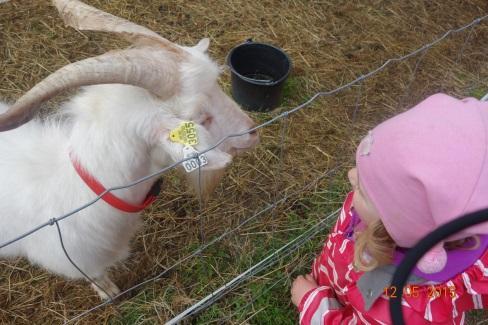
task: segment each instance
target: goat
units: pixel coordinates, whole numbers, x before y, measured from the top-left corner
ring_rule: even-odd
[[[75,170],[77,164],[106,188],[129,183],[183,159],[185,146],[170,139],[170,132],[186,121],[193,121],[200,141],[194,148],[200,152],[227,135],[251,129],[255,123],[221,89],[217,82],[219,67],[206,55],[210,40],[204,38],[196,46],[187,47],[174,44],[148,29],[102,11],[76,0],[52,0],[66,24],[80,30],[95,30],[115,33],[124,37],[134,45],[130,48],[110,52],[70,64],[56,71],[35,86],[9,107],[0,103],[0,208],[0,243],[4,243],[53,217],[62,215],[94,199],[96,195]],[[139,213],[122,211],[101,200],[59,223],[65,248],[74,262],[99,285],[91,284],[103,300],[115,295],[120,291],[107,275],[106,269],[129,256],[129,242],[141,225]],[[0,257],[14,257],[21,256],[51,272],[73,279],[84,277],[67,259],[60,244],[56,227],[46,227],[25,238],[0,249]],[[208,164],[202,167],[201,184],[204,196],[211,191],[222,175],[224,169],[239,152],[251,149],[259,142],[255,131],[239,137],[230,138],[216,148],[206,153]],[[63,104],[58,112],[41,121],[34,117],[41,104],[65,90],[82,86],[82,91]],[[117,198],[131,205],[143,202],[155,181],[151,180],[114,193]],[[196,171],[187,174],[194,185],[197,181]]]

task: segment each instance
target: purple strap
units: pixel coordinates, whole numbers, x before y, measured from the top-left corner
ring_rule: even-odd
[[[475,263],[483,254],[488,247],[488,235],[478,235],[480,243],[477,249],[465,249],[461,248],[447,251],[447,261],[446,265],[442,271],[435,273],[429,274],[421,272],[416,266],[412,272],[412,273],[419,277],[420,277],[429,281],[440,282],[444,282],[452,278],[458,274],[464,271]],[[394,258],[394,264],[398,266],[403,259],[408,249],[398,248],[395,253]],[[464,246],[469,248],[474,245],[473,241],[468,241]]]
[[[351,220],[346,231],[346,235],[347,239],[353,240],[353,236],[355,231],[362,230],[365,228],[365,224],[362,221],[357,213],[354,208],[351,208],[350,214],[351,216]]]
[[[350,215],[351,213],[351,220],[348,226],[346,231],[346,235],[348,239],[352,239],[353,237],[353,235],[357,225],[360,223],[360,219],[354,208],[351,208]]]

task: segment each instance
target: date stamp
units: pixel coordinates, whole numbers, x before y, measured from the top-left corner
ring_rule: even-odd
[[[452,298],[456,297],[456,291],[454,286],[445,286],[447,285],[439,286],[432,285],[430,286],[423,286],[411,285],[403,288],[403,297],[416,298],[421,296],[425,296],[429,298],[448,297]],[[394,286],[384,287],[384,294],[389,298],[396,298],[398,294],[397,287]]]

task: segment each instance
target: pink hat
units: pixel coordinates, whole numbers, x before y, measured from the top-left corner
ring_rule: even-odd
[[[464,214],[488,207],[488,102],[482,102],[472,98],[459,100],[444,94],[436,94],[428,98],[409,110],[382,123],[373,129],[362,141],[357,150],[356,159],[360,184],[378,211],[386,229],[397,245],[406,248],[414,246],[421,238],[441,225]],[[417,267],[427,274],[440,271],[446,263],[446,252],[441,245],[436,245],[421,261]],[[453,236],[449,240],[459,239],[478,234],[488,234],[488,222],[467,229]]]

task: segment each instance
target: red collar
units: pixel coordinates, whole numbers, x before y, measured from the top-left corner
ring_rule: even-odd
[[[155,201],[160,190],[160,180],[158,180],[153,186],[146,197],[143,203],[139,205],[133,205],[120,199],[114,195],[109,191],[100,198],[113,207],[124,212],[133,213],[139,212]],[[100,183],[81,166],[79,162],[74,156],[74,154],[70,151],[70,158],[73,166],[78,174],[88,187],[97,195],[101,195],[107,189]]]

